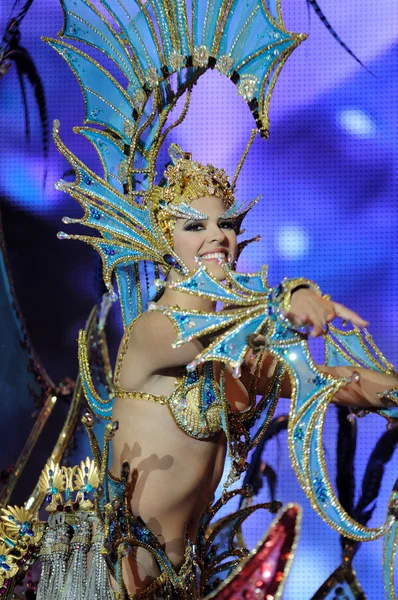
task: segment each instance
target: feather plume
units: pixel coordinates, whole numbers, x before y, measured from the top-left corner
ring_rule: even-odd
[[[263,486],[263,477],[266,477],[272,500],[274,500],[277,476],[275,472],[269,464],[262,462],[262,455],[266,443],[276,436],[282,431],[287,429],[288,419],[288,415],[281,415],[272,420],[269,426],[257,445],[251,457],[247,471],[244,479],[243,486],[250,486],[253,490],[253,495],[257,495]]]
[[[28,140],[30,136],[30,128],[29,109],[24,78],[27,78],[34,92],[36,103],[38,107],[41,124],[42,133],[43,155],[47,160],[49,143],[48,142],[49,136],[48,117],[43,84],[33,60],[28,51],[20,45],[20,41],[21,35],[19,29],[21,23],[27,12],[32,4],[33,0],[27,0],[20,9],[16,16],[12,16],[7,25],[0,46],[0,76],[6,72],[6,67],[13,62],[15,64],[20,84],[24,110],[25,124],[25,132]],[[45,169],[43,181],[43,187],[44,189],[46,178],[46,169]],[[12,9],[13,11],[19,2],[15,2]]]
[[[339,501],[344,509],[351,515],[354,507],[355,495],[355,477],[354,460],[356,448],[357,429],[356,420],[349,421],[350,410],[344,406],[337,406],[338,423],[337,456],[337,476],[336,481]]]
[[[374,74],[369,70],[340,37],[330,23],[324,14],[317,1],[315,0],[307,0],[307,5],[312,8],[317,16],[329,32],[344,50],[357,62],[363,67],[372,75]]]
[[[361,495],[353,513],[354,518],[361,524],[366,525],[370,519],[376,506],[376,499],[379,492],[385,466],[391,459],[398,441],[398,428],[393,428],[385,432],[378,441],[370,457],[363,480]]]

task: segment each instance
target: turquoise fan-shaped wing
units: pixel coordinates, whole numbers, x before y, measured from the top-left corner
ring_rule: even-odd
[[[70,163],[76,175],[76,181],[68,184],[61,182],[59,187],[76,199],[83,207],[85,214],[78,222],[97,231],[99,236],[60,236],[83,240],[91,245],[101,254],[105,284],[112,290],[112,275],[116,272],[125,327],[139,311],[145,310],[152,282],[143,275],[143,269],[138,263],[165,264],[164,256],[174,254],[161,234],[155,235],[149,207],[145,203],[145,191],[154,183],[156,159],[168,133],[183,120],[188,109],[191,87],[207,69],[216,68],[234,83],[252,111],[258,128],[264,136],[268,135],[268,105],[277,75],[291,51],[303,40],[303,36],[286,31],[278,2],[259,0],[209,0],[205,2],[177,0],[154,0],[144,3],[137,0],[110,2],[103,0],[61,0],[64,16],[64,25],[58,39],[45,39],[66,61],[80,84],[85,104],[84,126],[73,129],[92,143],[101,160],[104,175],[95,174],[65,147],[58,135],[59,124],[55,123],[54,134],[57,147]],[[188,97],[179,117],[170,125],[168,118],[177,101],[186,91]],[[241,222],[251,204],[243,207],[233,206],[235,217]]]
[[[181,292],[211,299],[224,304],[225,309],[212,313],[204,313],[154,305],[153,309],[164,312],[172,321],[178,336],[175,345],[209,334],[213,334],[214,341],[200,353],[187,368],[194,369],[198,364],[208,361],[219,361],[229,365],[238,372],[243,359],[250,346],[252,337],[260,334],[267,335],[267,339],[280,339],[294,338],[301,339],[298,333],[291,329],[290,324],[283,316],[278,305],[279,288],[272,289],[268,287],[265,268],[256,274],[242,274],[232,271],[228,266],[224,265],[226,284],[219,281],[210,274],[203,264],[194,273],[183,278],[177,282],[162,282],[163,286],[172,288]]]
[[[321,517],[343,535],[358,541],[377,539],[387,531],[388,522],[377,528],[368,528],[355,521],[341,506],[332,487],[325,463],[322,435],[324,421],[327,408],[337,392],[351,382],[351,378],[336,378],[323,372],[314,362],[309,351],[306,336],[293,329],[280,310],[280,288],[269,288],[263,271],[246,279],[243,274],[233,274],[226,266],[226,284],[215,284],[211,276],[204,276],[205,268],[201,266],[195,274],[181,280],[178,284],[178,289],[183,292],[212,298],[215,285],[224,286],[227,308],[214,313],[204,313],[199,317],[188,311],[166,307],[156,307],[168,315],[174,323],[179,335],[179,341],[187,341],[191,338],[204,336],[204,332],[212,331],[213,341],[195,359],[187,368],[193,370],[200,362],[215,361],[225,363],[234,369],[233,375],[239,376],[239,368],[255,336],[260,335],[267,350],[279,361],[282,376],[285,370],[291,380],[291,406],[289,414],[288,439],[293,466],[302,487],[315,509]],[[392,367],[384,358],[368,334],[365,341],[357,332],[343,332],[331,326],[331,333],[326,336],[326,343],[331,345],[333,340],[336,357],[332,356],[333,364],[342,364],[351,356],[349,364],[371,366],[381,371],[390,373]],[[256,443],[267,424],[267,412],[264,420],[254,432],[254,419],[244,425],[250,447]],[[269,391],[269,408],[271,412],[281,390],[279,381],[275,381],[275,389]],[[229,317],[228,328],[222,320],[224,316]],[[253,291],[254,287],[262,291]]]
[[[329,326],[329,334],[326,338],[326,364],[332,366],[344,364],[373,369],[382,372],[394,374],[394,368],[392,364],[388,362],[377,347],[368,331],[360,329],[356,327],[348,331],[342,331],[333,326]]]

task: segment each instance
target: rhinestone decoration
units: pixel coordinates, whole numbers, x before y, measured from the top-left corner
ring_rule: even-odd
[[[144,90],[140,87],[131,90],[130,95],[133,105],[134,108],[139,111],[143,108],[147,99],[147,96]]]
[[[119,163],[118,168],[118,177],[123,181],[125,181],[127,178],[128,166],[128,162],[127,160],[123,160]]]
[[[216,63],[216,67],[219,72],[226,76],[229,76],[234,64],[234,60],[231,56],[227,55],[221,55]]]
[[[243,97],[247,101],[251,101],[255,96],[258,91],[259,80],[255,75],[245,74],[241,76],[238,86],[238,91],[239,95]]]
[[[304,439],[304,430],[302,426],[300,425],[299,424],[296,428],[293,436],[295,441],[300,442]]]
[[[148,68],[145,74],[146,82],[151,90],[158,86],[160,79],[156,70],[154,67],[149,67],[151,68]]]
[[[98,147],[101,151],[103,155],[109,155],[109,151],[106,144],[101,138],[97,138],[96,141],[96,143]]]
[[[99,210],[93,207],[90,207],[90,215],[93,219],[98,220],[102,219],[101,218],[101,213],[98,211]]]
[[[193,63],[195,67],[201,67],[203,68],[207,66],[208,61],[210,54],[208,48],[204,45],[200,45],[194,49],[193,56]]]
[[[97,107],[93,107],[91,110],[91,116],[94,118],[98,117],[103,111],[99,108]]]
[[[124,128],[124,133],[125,133],[127,137],[132,137],[132,136],[134,132],[134,126],[130,121],[126,120],[125,119],[123,130]]]
[[[184,65],[185,64],[185,60],[184,56],[180,53],[178,51],[174,50],[169,57],[169,65],[173,72],[174,71],[181,69]]]
[[[317,498],[322,504],[326,504],[328,502],[328,498],[327,491],[322,479],[318,476],[316,476],[313,480],[315,494]]]

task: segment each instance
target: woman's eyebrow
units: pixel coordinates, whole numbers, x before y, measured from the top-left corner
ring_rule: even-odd
[[[199,217],[199,216],[197,217],[191,217],[187,219],[185,219],[184,224],[191,223],[200,222],[208,220],[208,216]]]

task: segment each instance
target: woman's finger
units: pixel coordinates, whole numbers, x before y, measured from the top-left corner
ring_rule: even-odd
[[[354,325],[361,327],[367,327],[369,324],[369,322],[365,320],[353,311],[347,308],[343,305],[335,302],[334,305],[336,315],[344,320],[349,321]]]
[[[304,313],[300,315],[296,315],[293,313],[289,311],[285,311],[281,314],[286,318],[296,327],[303,327],[308,325],[312,325],[312,323],[306,313]]]
[[[320,336],[323,335],[324,331],[324,324],[319,322],[313,324],[310,334],[311,337],[315,338]]]

